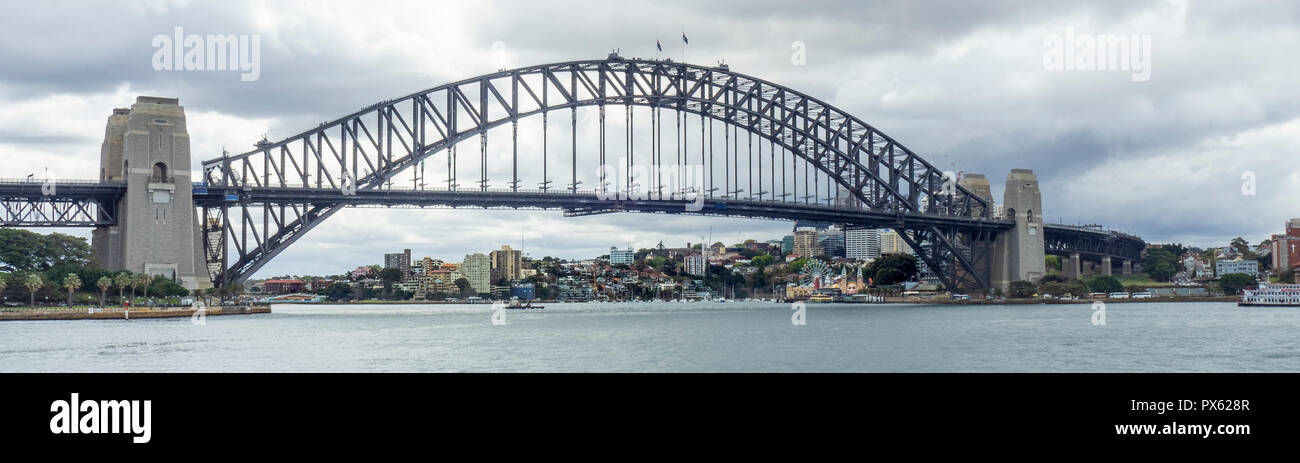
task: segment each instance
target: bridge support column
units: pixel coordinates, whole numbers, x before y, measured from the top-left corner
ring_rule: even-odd
[[[1110,256],[1105,256],[1101,258],[1100,275],[1113,275],[1112,264],[1112,260]]]
[[[101,155],[101,179],[125,181],[128,190],[118,206],[118,225],[95,230],[92,238],[96,257],[105,269],[165,276],[192,290],[212,287],[200,246],[198,223],[192,196],[190,145],[184,112],[177,99],[141,96],[129,109],[115,109],[109,119]]]
[[[1063,263],[1063,274],[1068,278],[1075,279],[1079,279],[1082,277],[1081,258],[1079,253],[1070,253]]]
[[[996,240],[993,265],[993,285],[1006,291],[1012,281],[1030,281],[1037,282],[1046,274],[1045,251],[1042,224],[1041,194],[1036,176],[1030,169],[1013,169],[1007,178],[1003,197],[1005,217],[1015,220],[1015,227],[999,234]]]
[[[1122,259],[1122,275],[1127,276],[1132,275],[1132,261],[1128,259]]]

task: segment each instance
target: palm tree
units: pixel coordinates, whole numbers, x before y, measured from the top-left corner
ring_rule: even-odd
[[[35,300],[34,302],[35,293],[44,287],[45,283],[42,277],[38,274],[32,272],[25,280],[23,284],[29,292],[30,296],[31,307],[35,309]]]
[[[63,288],[67,290],[68,294],[68,306],[73,306],[73,297],[76,291],[80,289],[82,285],[82,282],[79,276],[75,273],[70,273],[63,279]]]
[[[114,278],[114,285],[118,287],[119,291],[119,301],[123,301],[124,291],[127,287],[131,286],[132,279],[129,271],[125,271],[118,274]]]
[[[113,280],[107,276],[103,276],[99,278],[96,284],[100,291],[100,307],[106,305],[106,294],[109,289],[114,285]]]
[[[148,289],[152,282],[152,278],[151,275],[145,274],[137,274],[135,277],[136,281],[134,283],[143,289],[143,297],[147,299],[148,297]]]

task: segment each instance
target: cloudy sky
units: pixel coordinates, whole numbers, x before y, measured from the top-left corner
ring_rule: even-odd
[[[724,58],[733,70],[803,90],[865,120],[943,168],[988,174],[997,196],[1010,168],[1033,168],[1043,185],[1045,218],[1055,221],[1107,224],[1155,241],[1218,247],[1237,235],[1255,243],[1280,230],[1286,218],[1300,216],[1300,46],[1300,5],[1284,2],[860,2],[657,2],[612,8],[605,2],[474,2],[384,2],[0,2],[0,157],[6,178],[47,171],[59,178],[93,178],[107,114],[143,95],[179,97],[188,117],[195,166],[222,151],[245,152],[263,133],[276,140],[373,103],[502,67],[602,57],[616,47],[626,56],[654,57],[656,39],[663,41],[667,57],[679,58],[681,32],[690,36],[687,61],[709,65]],[[355,209],[340,213],[290,248],[256,276],[328,273],[381,261],[381,254],[409,246],[415,255],[450,259],[512,243],[534,256],[591,257],[612,246],[683,245],[709,233],[720,241],[778,238],[789,231],[789,222],[625,215],[564,218],[559,212]],[[260,77],[245,83],[236,72],[167,72],[153,69],[154,37],[178,27],[188,34],[257,34],[260,42]],[[1077,48],[1105,35],[1150,40],[1150,56],[1137,55],[1150,76],[1127,70],[1051,70],[1053,50],[1067,39]],[[804,44],[806,63],[791,62],[795,42]],[[1243,194],[1243,184],[1252,176],[1254,195]]]

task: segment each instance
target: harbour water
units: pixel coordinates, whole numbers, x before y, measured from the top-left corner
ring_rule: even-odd
[[[807,304],[804,326],[793,325],[791,304],[752,302],[692,303],[547,304],[545,310],[505,310],[505,324],[493,324],[493,311],[489,305],[275,305],[272,314],[210,317],[197,324],[191,319],[11,321],[0,323],[0,371],[9,372],[377,372],[580,371],[733,372],[1300,372],[1300,310],[1292,308],[1242,308],[1230,303],[1114,303],[1106,305],[1105,325],[1097,325],[1090,305],[957,305]]]

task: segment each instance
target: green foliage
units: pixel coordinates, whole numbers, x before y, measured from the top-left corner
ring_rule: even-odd
[[[1060,256],[1052,255],[1045,255],[1045,265],[1048,270],[1062,271],[1062,264]]]
[[[1166,262],[1159,262],[1154,267],[1150,267],[1147,273],[1153,280],[1165,282],[1169,282],[1177,272],[1177,268],[1174,263]]]
[[[863,275],[872,278],[874,285],[890,285],[909,280],[919,273],[919,269],[916,258],[909,254],[887,254],[873,261],[863,269]]]
[[[1144,260],[1144,267],[1153,280],[1165,282],[1169,281],[1177,272],[1179,262],[1178,258],[1181,254],[1182,249],[1181,245],[1166,245],[1159,248],[1148,250]],[[1180,251],[1177,255],[1174,251]]]
[[[1102,292],[1107,293],[1116,292],[1120,292],[1124,290],[1123,284],[1115,277],[1108,275],[1096,275],[1086,280],[1087,287],[1093,292]]]
[[[324,294],[329,300],[334,301],[351,298],[352,296],[352,289],[350,285],[336,282],[332,284],[324,290]]]
[[[1013,298],[1028,298],[1032,297],[1037,293],[1038,289],[1032,282],[1026,281],[1013,281],[1009,283],[1008,293],[1008,297]]]
[[[751,265],[762,267],[773,264],[775,261],[775,257],[767,254],[764,254],[753,257],[751,260]]]
[[[1284,284],[1289,283],[1294,283],[1296,280],[1295,275],[1294,268],[1290,268],[1278,273],[1279,281]]]
[[[1053,274],[1055,273],[1044,276],[1040,281],[1040,284],[1044,284],[1053,282],[1060,283],[1067,283],[1073,280],[1061,274]]]
[[[798,273],[802,271],[804,265],[806,265],[810,258],[806,257],[801,257],[790,262],[787,267],[790,273]]]
[[[1040,285],[1038,289],[1039,293],[1052,295],[1057,297],[1069,295],[1070,293],[1070,286],[1064,282],[1052,281],[1050,282],[1045,282]]]
[[[40,234],[24,230],[8,228],[0,228],[0,270],[12,272],[17,271],[36,271],[43,272],[57,265],[68,264],[78,267],[84,267],[90,265],[91,249],[85,239],[59,233]]]
[[[1234,273],[1221,276],[1219,280],[1219,284],[1226,295],[1234,295],[1239,294],[1242,289],[1255,286],[1258,284],[1255,276],[1253,275],[1238,273]]]
[[[174,297],[183,297],[189,295],[190,291],[173,280],[160,276],[156,276],[152,281],[147,289],[147,295],[163,298]]]

